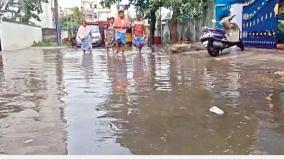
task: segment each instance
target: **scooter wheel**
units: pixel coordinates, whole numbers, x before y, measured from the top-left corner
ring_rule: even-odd
[[[243,43],[239,44],[238,47],[242,50],[240,51],[244,51],[244,47]]]
[[[216,57],[220,55],[220,49],[217,48],[213,46],[213,41],[209,41],[207,47],[208,54],[213,57]]]

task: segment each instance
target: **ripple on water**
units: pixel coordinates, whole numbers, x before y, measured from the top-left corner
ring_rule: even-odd
[[[244,66],[232,61],[221,60],[217,61],[204,56],[167,55],[161,48],[155,52],[145,49],[141,56],[131,52],[119,56],[107,55],[103,49],[95,49],[93,55],[83,55],[80,51],[69,50],[38,52],[32,50],[6,54],[3,62],[0,66],[0,154],[3,146],[3,153],[16,154],[113,154],[255,154],[280,154],[284,152],[283,129],[283,109],[279,91],[274,88],[266,71],[257,68],[268,70],[267,63],[262,63],[258,66],[252,65]],[[221,117],[214,116],[209,112],[209,108],[215,105],[225,110],[225,115]],[[32,136],[34,142],[28,147],[22,144]],[[265,99],[269,94],[273,94],[270,101]],[[273,104],[273,108],[268,107]],[[16,145],[12,143],[20,143]]]

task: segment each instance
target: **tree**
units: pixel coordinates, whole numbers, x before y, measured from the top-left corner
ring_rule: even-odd
[[[60,22],[61,29],[65,31],[68,31],[69,34],[73,34],[78,28],[80,24],[80,21],[82,17],[82,13],[78,7],[76,7],[71,9],[73,13],[72,15],[68,15],[63,17],[61,17]]]
[[[129,0],[129,5],[133,5],[137,8],[136,9],[143,12],[145,16],[145,18],[149,19],[150,27],[150,39],[152,43],[154,39],[155,26],[156,22],[156,17],[155,13],[162,5],[160,1],[154,0]],[[118,3],[121,1],[119,0],[102,0],[101,3],[101,5],[105,7],[109,7],[113,4]]]
[[[47,0],[11,0],[7,2],[4,9],[6,12],[10,12],[13,16],[12,19],[16,21],[19,21],[23,23],[30,23],[30,20],[33,18],[39,21],[41,21],[40,17],[39,19],[39,14],[41,14],[43,12],[42,7],[42,3],[46,3],[49,1]]]
[[[177,24],[180,23],[184,23],[188,21],[190,19],[199,18],[202,16],[204,4],[209,0],[129,0],[129,4],[136,6],[137,10],[144,12],[145,16],[145,17],[149,19],[150,27],[150,37],[153,43],[156,21],[157,21],[155,13],[160,7],[164,7],[172,10],[173,12],[172,18],[170,22],[170,26],[172,42],[176,42],[178,40],[177,37]],[[117,0],[103,0],[102,3],[105,6],[109,6],[119,1]]]
[[[203,15],[203,11],[204,5],[206,0],[163,0],[163,7],[165,7],[172,10],[173,12],[172,18],[169,24],[170,29],[171,37],[172,42],[176,42],[181,39],[177,39],[177,24],[179,23],[184,25],[186,22],[195,18],[199,18]]]
[[[0,3],[0,12],[5,9],[2,9],[5,7],[8,2],[8,0],[1,0]]]

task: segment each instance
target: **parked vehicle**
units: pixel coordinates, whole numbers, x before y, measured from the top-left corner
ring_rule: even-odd
[[[131,46],[132,46],[132,28],[128,28],[126,34],[126,45]]]
[[[232,20],[235,16],[229,16],[223,18],[220,23],[224,26],[225,30],[218,29],[214,28],[203,27],[203,32],[201,36],[201,41],[205,47],[206,47],[209,54],[210,55],[214,57],[219,56],[221,52],[225,49],[230,47],[235,46],[239,47],[242,51],[244,50],[244,46],[242,41],[240,37],[240,29],[237,25],[237,24],[231,22]]]
[[[92,28],[92,44],[95,46],[99,46],[103,43],[102,36],[100,32],[100,30],[98,26],[97,25],[93,25]]]
[[[104,44],[104,40],[105,36],[104,38],[104,32],[105,28],[108,24],[108,21],[104,20],[98,21],[99,20],[95,20],[93,21],[89,21],[87,22],[89,26],[90,25],[94,26],[94,25],[99,27],[99,31],[101,35],[102,41],[101,45],[99,46],[103,46]]]

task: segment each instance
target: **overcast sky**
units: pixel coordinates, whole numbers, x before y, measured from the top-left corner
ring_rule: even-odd
[[[77,7],[81,7],[81,0],[59,0],[59,6],[65,8]]]

